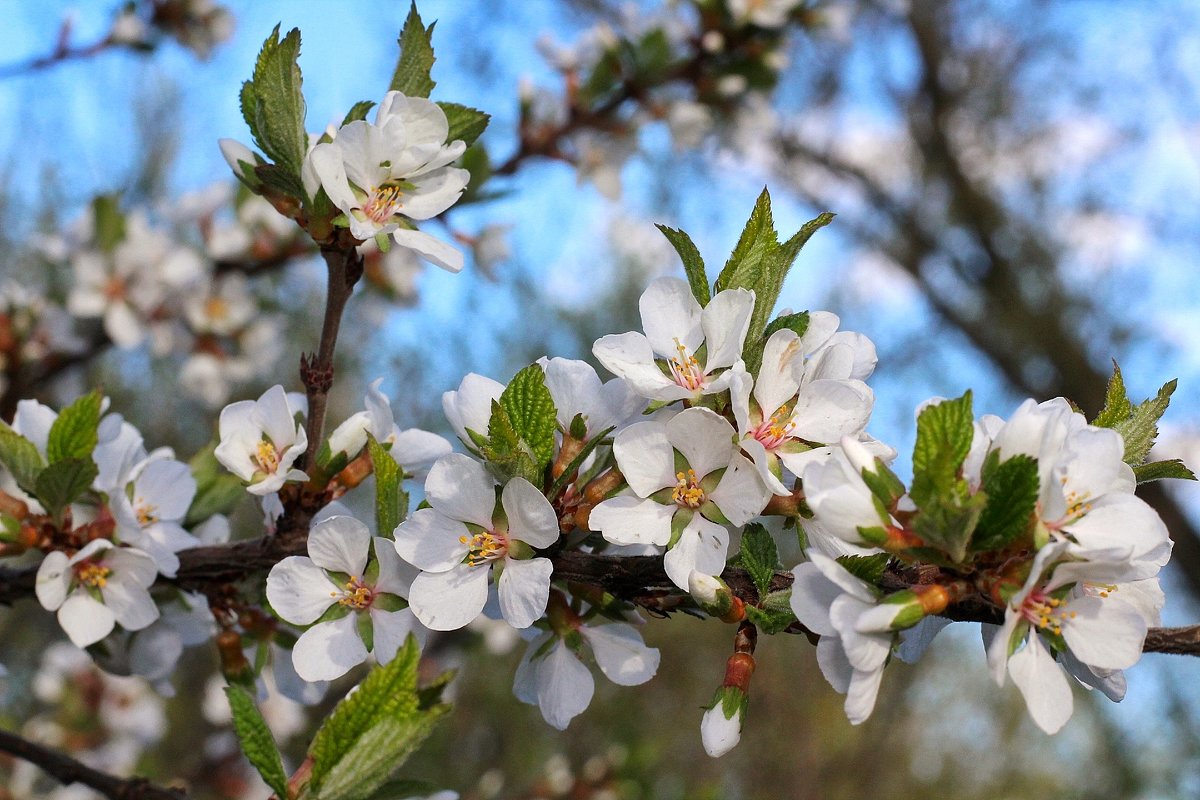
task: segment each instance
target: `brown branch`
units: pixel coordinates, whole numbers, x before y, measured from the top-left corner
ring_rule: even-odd
[[[111,800],[186,800],[186,794],[181,790],[157,786],[145,779],[136,777],[125,779],[94,769],[59,751],[34,743],[6,730],[0,729],[0,752],[4,752],[35,765],[65,786],[79,783],[94,789]]]

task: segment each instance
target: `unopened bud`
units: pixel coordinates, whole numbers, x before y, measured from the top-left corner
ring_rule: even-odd
[[[222,673],[230,684],[253,685],[253,671],[242,649],[241,637],[237,632],[230,630],[224,630],[217,635],[216,642],[220,659]]]
[[[707,575],[694,569],[689,576],[689,591],[694,601],[710,616],[729,622],[737,622],[744,618],[744,603],[732,594],[727,584],[718,577]]]
[[[719,757],[730,751],[739,743],[748,701],[746,693],[736,687],[722,687],[716,691],[712,705],[706,710],[701,722],[701,735],[704,748],[708,755],[715,758]]]

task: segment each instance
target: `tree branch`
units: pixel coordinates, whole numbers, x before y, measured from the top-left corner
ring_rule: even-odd
[[[136,777],[125,779],[94,769],[59,751],[34,743],[6,730],[0,729],[0,751],[32,763],[65,786],[79,783],[96,790],[111,800],[186,800],[186,794],[181,790],[157,786],[145,779]]]

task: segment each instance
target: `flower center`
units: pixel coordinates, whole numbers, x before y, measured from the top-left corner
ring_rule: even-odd
[[[86,562],[76,566],[75,569],[76,576],[80,583],[86,586],[96,588],[102,588],[106,586],[108,577],[113,570],[100,564],[90,562]]]
[[[1076,617],[1078,612],[1063,609],[1063,600],[1050,596],[1039,590],[1034,590],[1027,597],[1021,609],[1022,616],[1038,629],[1047,630],[1056,636],[1062,634],[1062,627],[1067,621]]]
[[[476,566],[496,560],[505,556],[508,550],[508,540],[506,535],[492,531],[484,531],[473,536],[460,536],[460,543],[468,545],[468,552],[465,558],[465,563],[471,566]]]
[[[677,472],[677,484],[672,493],[672,499],[678,506],[694,509],[699,508],[706,500],[705,493],[694,470],[690,469],[685,472]]]
[[[280,454],[271,441],[264,439],[257,443],[256,454],[252,457],[262,471],[268,474],[274,474],[278,469],[280,462]]]
[[[110,301],[118,301],[124,299],[126,292],[126,286],[124,280],[116,276],[112,276],[106,282],[102,291],[104,297]]]
[[[1067,525],[1072,523],[1084,516],[1092,510],[1093,505],[1090,501],[1092,495],[1088,492],[1064,491],[1064,499],[1066,510],[1062,518],[1056,522],[1047,524],[1048,528],[1056,531]],[[1064,488],[1068,478],[1064,476],[1059,479]]]
[[[229,304],[224,298],[217,296],[212,296],[205,301],[204,308],[204,312],[206,316],[213,320],[225,320],[229,315]]]
[[[693,391],[701,388],[704,383],[704,377],[703,370],[695,357],[690,353],[677,337],[675,343],[677,355],[669,360],[669,364],[673,380],[679,385]]]
[[[363,213],[372,221],[379,225],[388,221],[398,212],[402,205],[401,199],[403,195],[402,188],[397,184],[383,184],[371,195],[362,209]]]
[[[356,610],[362,610],[371,606],[374,596],[374,592],[372,588],[364,584],[361,578],[353,575],[345,584],[341,591],[330,592],[331,596],[337,598],[336,602],[340,605]]]
[[[140,525],[145,526],[153,524],[159,521],[157,513],[157,506],[146,503],[138,506],[136,514]]]
[[[757,428],[752,431],[751,435],[769,451],[777,448],[790,438],[795,425],[790,415],[785,414],[782,407]]]

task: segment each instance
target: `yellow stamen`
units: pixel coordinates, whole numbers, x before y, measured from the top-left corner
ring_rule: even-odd
[[[471,536],[460,536],[460,543],[468,545],[468,552],[464,562],[471,566],[477,566],[503,557],[508,551],[507,537],[492,531],[485,531]]]
[[[376,189],[362,209],[363,213],[375,223],[382,224],[386,222],[397,213],[402,205],[401,199],[403,195],[401,187],[396,184],[384,184]]]
[[[76,567],[76,575],[78,579],[83,585],[96,588],[104,588],[107,584],[107,579],[113,570],[109,568],[99,564],[88,562]]]
[[[263,472],[269,474],[274,474],[278,469],[280,462],[280,454],[275,447],[273,443],[266,439],[264,439],[258,443],[256,450],[256,454],[253,458]]]
[[[686,472],[680,472],[676,474],[678,482],[672,493],[672,500],[678,505],[693,509],[699,508],[706,500],[705,492],[701,487],[695,471],[690,469]]]

